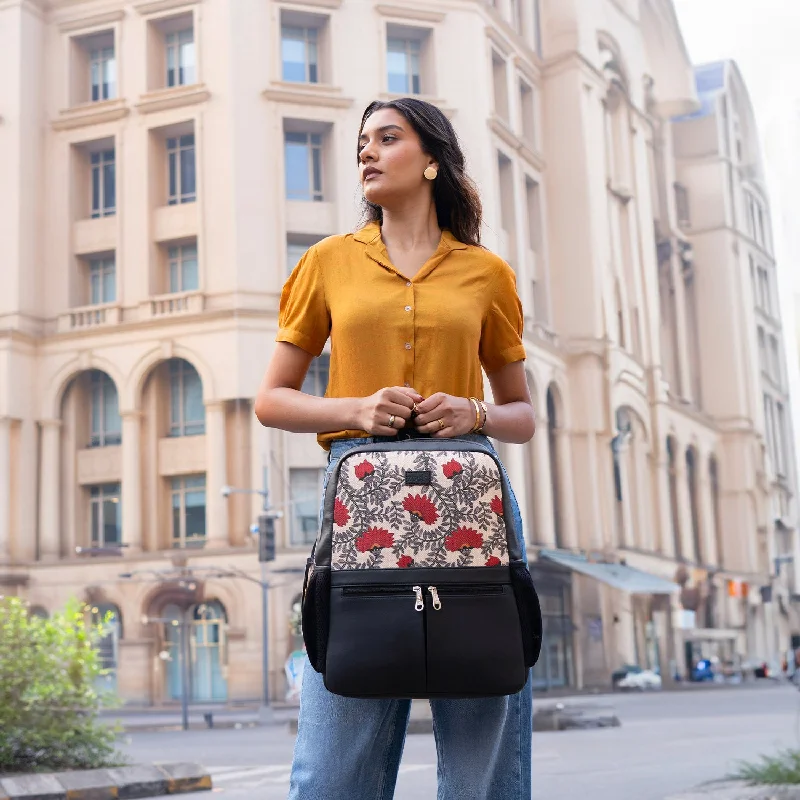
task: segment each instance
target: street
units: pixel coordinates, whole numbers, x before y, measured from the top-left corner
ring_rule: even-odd
[[[723,777],[734,768],[738,759],[751,759],[787,746],[800,746],[800,695],[793,687],[768,684],[751,688],[700,689],[653,694],[601,696],[584,700],[614,707],[623,724],[621,728],[533,734],[534,800],[659,800],[707,780]],[[283,727],[128,733],[122,737],[122,749],[135,761],[199,761],[211,769],[216,793],[228,800],[286,800],[293,739]],[[436,795],[436,753],[432,735],[408,735],[395,796],[396,800],[433,800]],[[199,793],[184,796],[197,799],[209,794]],[[572,698],[562,702],[585,702]]]

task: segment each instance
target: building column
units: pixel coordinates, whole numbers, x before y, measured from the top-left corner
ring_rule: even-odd
[[[523,531],[526,544],[532,541],[531,533],[533,529],[533,521],[527,518],[529,509],[527,485],[525,470],[525,452],[524,445],[518,444],[511,444],[507,447],[505,464],[513,491],[516,497],[523,521]]]
[[[537,430],[533,438],[534,450],[534,472],[533,489],[535,496],[534,504],[535,522],[535,530],[537,542],[553,547],[556,545],[555,536],[553,499],[549,452],[548,422],[546,418],[540,418],[537,422]]]
[[[18,558],[24,561],[33,561],[36,557],[36,524],[37,520],[36,507],[38,492],[38,447],[36,423],[34,419],[25,419],[21,421],[20,432],[18,487],[17,518],[15,526],[16,539],[13,545],[13,550]]]
[[[128,545],[127,553],[139,553],[142,548],[142,493],[141,470],[141,411],[129,411],[122,414],[122,480],[121,484],[122,524],[122,542]]]
[[[574,481],[573,475],[571,437],[567,429],[559,428],[556,432],[557,461],[559,472],[558,478],[559,492],[559,501],[561,509],[561,529],[564,546],[570,548],[579,547],[576,523]]]
[[[42,431],[41,464],[41,484],[39,526],[39,560],[57,560],[61,554],[61,499],[60,494],[61,420],[41,420],[40,424]]]
[[[9,561],[11,552],[11,420],[7,418],[0,418],[0,562]]]
[[[227,481],[226,415],[224,402],[212,402],[205,405],[206,413],[206,546],[210,548],[224,548],[229,546],[227,499],[223,497],[221,492]]]

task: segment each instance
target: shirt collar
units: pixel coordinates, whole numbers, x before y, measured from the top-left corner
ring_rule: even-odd
[[[364,244],[376,246],[380,249],[385,251],[385,247],[381,239],[381,230],[379,222],[371,222],[353,235],[355,240]],[[445,246],[449,250],[465,250],[469,247],[457,239],[449,229],[443,229],[439,247]]]

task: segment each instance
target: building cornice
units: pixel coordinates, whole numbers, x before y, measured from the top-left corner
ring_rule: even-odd
[[[57,131],[71,130],[82,127],[115,121],[125,117],[131,112],[124,99],[110,100],[83,104],[71,108],[60,110],[58,118],[51,122],[53,129]]]
[[[334,108],[350,108],[354,102],[353,98],[341,96],[341,88],[322,84],[298,84],[276,81],[261,93],[263,97],[271,101],[303,105],[320,106]]]
[[[179,8],[188,8],[201,2],[201,0],[134,0],[131,4],[134,9],[143,16],[168,11]]]
[[[378,4],[374,9],[381,15],[390,17],[406,19],[414,21],[434,23],[442,22],[446,18],[446,13],[432,10],[419,6],[405,6],[386,4]]]
[[[532,148],[530,143],[516,135],[507,125],[503,120],[495,115],[492,115],[488,120],[488,126],[490,131],[516,152],[538,171],[543,172],[546,167],[546,163],[543,157],[536,151]]]
[[[280,5],[296,5],[308,7],[316,7],[330,9],[336,9],[341,8],[342,0],[280,0]]]
[[[58,24],[59,31],[63,33],[69,33],[80,30],[94,29],[119,22],[125,17],[125,9],[121,6],[115,9],[90,16],[83,14],[79,15],[72,15]]]
[[[145,114],[189,106],[206,102],[212,95],[204,84],[193,84],[188,86],[170,87],[149,92],[141,96],[135,107],[140,113]]]

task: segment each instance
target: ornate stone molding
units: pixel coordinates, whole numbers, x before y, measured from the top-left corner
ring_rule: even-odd
[[[128,115],[130,111],[124,98],[83,104],[59,111],[60,116],[51,123],[54,130],[59,131],[69,130],[87,126],[116,121]]]
[[[122,20],[125,16],[125,12],[123,8],[89,16],[74,17],[63,21],[58,24],[58,29],[63,33],[69,33],[86,29],[90,29],[113,24]]]
[[[407,19],[414,21],[434,23],[443,21],[446,17],[446,13],[432,10],[417,6],[405,6],[386,4],[379,4],[374,8],[378,13],[384,16]]]
[[[199,104],[207,101],[211,95],[205,84],[193,84],[188,86],[171,87],[155,90],[141,96],[135,106],[138,111],[145,114]]]
[[[202,0],[134,0],[131,4],[136,11],[143,16],[167,11],[178,8],[189,7],[198,4]]]
[[[282,82],[273,82],[270,87],[261,92],[264,98],[272,101],[304,105],[320,106],[334,108],[350,108],[354,102],[353,98],[340,96],[341,88],[320,84],[294,84]]]

